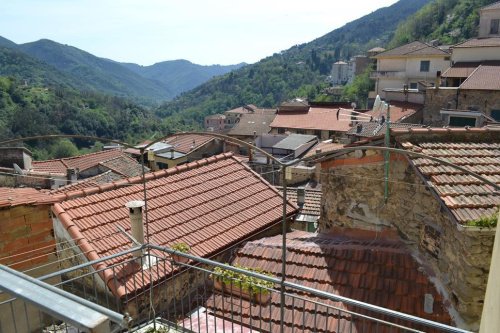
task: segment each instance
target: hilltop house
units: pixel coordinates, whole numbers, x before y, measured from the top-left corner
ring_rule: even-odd
[[[424,123],[439,126],[474,126],[479,127],[490,121],[500,121],[500,61],[500,33],[497,28],[500,20],[500,3],[498,2],[484,7],[479,10],[480,18],[479,37],[467,40],[452,47],[452,67],[442,73],[443,86],[438,89],[426,89],[426,104],[424,112]]]
[[[377,70],[371,73],[371,78],[375,80],[375,92],[370,95],[380,95],[382,99],[386,99],[387,91],[394,90],[403,90],[405,87],[410,93],[417,90],[419,81],[425,81],[434,83],[441,73],[445,71],[450,65],[450,55],[447,51],[443,50],[438,47],[418,41],[415,41],[408,44],[384,51],[374,56],[377,61]],[[418,96],[407,95],[409,99],[407,101],[423,104],[423,100],[419,100]],[[413,101],[412,97],[416,98]]]
[[[390,154],[389,179],[386,185],[384,178],[384,154],[379,151],[366,150],[325,159],[321,163],[321,183],[323,195],[319,230],[327,233],[339,227],[378,230],[395,229],[411,246],[412,251],[431,266],[448,298],[460,317],[464,327],[477,328],[482,309],[495,231],[488,228],[476,226],[478,220],[492,217],[498,210],[500,199],[492,187],[461,171],[423,158],[410,158],[397,154]],[[447,159],[500,185],[500,129],[486,127],[466,129],[423,128],[391,129],[392,144],[399,148]],[[388,198],[384,198],[384,187],[388,186]]]
[[[278,191],[231,154],[222,154],[168,169],[147,174],[147,221],[140,211],[132,210],[129,221],[129,209],[124,205],[133,200],[142,200],[144,195],[140,177],[131,178],[106,185],[68,193],[63,201],[53,206],[53,224],[62,262],[67,265],[76,260],[82,262],[98,259],[132,247],[131,241],[116,228],[120,226],[127,232],[137,233],[136,224],[130,221],[139,221],[138,226],[144,224],[144,230],[138,234],[151,243],[169,247],[178,242],[188,243],[193,255],[222,261],[226,261],[232,247],[248,239],[280,233],[283,210],[283,199]],[[138,322],[148,318],[149,293],[142,292],[154,282],[153,301],[156,309],[166,310],[178,301],[188,303],[185,298],[194,290],[204,283],[203,277],[191,270],[186,271],[159,255],[152,258],[154,264],[148,264],[149,258],[138,253],[135,258],[130,254],[125,258],[108,260],[93,267],[99,274],[96,295],[115,299],[121,312],[128,312]],[[297,211],[297,206],[287,202],[286,213],[291,220]],[[167,281],[175,281],[174,292],[166,289]],[[108,267],[122,264],[122,268],[117,269]],[[168,280],[179,274],[184,274],[174,280]],[[64,258],[78,258],[69,261]],[[89,286],[79,286],[83,288],[94,288]]]

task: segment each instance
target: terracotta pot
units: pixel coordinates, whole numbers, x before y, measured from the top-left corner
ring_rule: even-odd
[[[176,254],[172,254],[172,260],[173,258],[174,262],[181,263],[186,263],[190,260],[187,258]]]
[[[223,282],[222,279],[212,278],[214,282],[214,289],[224,293],[226,295],[232,295],[241,297],[243,299],[256,303],[262,304],[266,304],[270,299],[270,292],[262,293],[252,293],[247,290],[233,285],[229,285]]]

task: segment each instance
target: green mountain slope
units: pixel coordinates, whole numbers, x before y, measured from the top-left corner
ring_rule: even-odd
[[[73,76],[85,85],[93,87],[94,90],[119,96],[137,98],[142,98],[158,100],[163,100],[173,97],[172,93],[158,82],[147,79],[137,74],[118,63],[110,60],[97,57],[91,54],[71,46],[64,45],[45,39],[34,42],[18,45],[19,50]]]
[[[249,65],[225,75],[214,79],[176,98],[160,107],[159,114],[164,117],[169,117],[182,115],[183,119],[200,123],[205,115],[224,111],[240,105],[251,104],[267,107],[275,106],[284,100],[299,96],[314,99],[325,85],[325,77],[330,72],[332,64],[339,59],[347,59],[348,57],[367,50],[376,45],[384,45],[391,37],[399,23],[405,20],[430,0],[402,0],[389,7],[382,8],[329,33],[309,43],[295,46],[290,49],[266,58],[253,65]]]
[[[222,75],[242,67],[247,64],[244,63],[233,65],[224,66],[218,65],[205,66],[194,64],[186,60],[174,60],[161,62],[150,66],[141,66],[136,64],[126,63],[121,64],[129,69],[142,76],[162,83],[165,87],[169,87],[174,95],[190,90],[200,85],[216,76]]]
[[[47,64],[27,55],[24,53],[16,49],[8,48],[0,46],[0,75],[9,76],[16,78],[22,82],[26,82],[30,85],[49,86],[53,87],[58,86],[69,88],[91,89],[92,88],[85,84],[76,84],[74,78],[69,75],[59,71]]]
[[[428,41],[437,39],[441,44],[455,44],[464,40],[477,36],[479,20],[479,8],[488,5],[498,0],[435,0],[424,7],[398,27],[392,39],[389,44],[390,47],[395,47],[415,40]]]

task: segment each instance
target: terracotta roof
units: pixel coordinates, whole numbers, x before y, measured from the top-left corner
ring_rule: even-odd
[[[163,141],[164,142],[174,146],[175,151],[187,154],[192,151],[198,149],[214,139],[214,136],[195,134],[191,134],[187,135],[182,135],[174,136],[170,137]]]
[[[305,201],[304,205],[300,210],[300,214],[315,216],[319,217],[321,212],[321,205],[322,191],[320,190],[305,189]],[[294,187],[287,187],[287,198],[294,203],[297,204],[297,192],[298,188]],[[280,193],[283,193],[283,187],[277,187]]]
[[[367,122],[369,123],[362,122],[364,123],[359,123],[360,127],[354,126],[345,134],[352,135],[360,137],[372,137],[381,136],[385,135],[386,127],[386,123],[381,124],[378,122]],[[391,123],[390,128],[406,128],[423,127],[423,125],[416,124],[402,123]]]
[[[323,141],[314,146],[308,151],[304,157],[310,157],[316,155],[316,150],[321,150],[321,153],[332,151],[344,148],[344,144],[328,142],[329,141],[325,142]]]
[[[456,63],[451,67],[446,70],[441,76],[444,78],[467,78],[480,64],[480,62],[459,62],[457,63]]]
[[[465,90],[500,90],[500,63],[497,65],[481,65],[460,85],[460,89]]]
[[[367,51],[368,52],[372,53],[373,52],[383,52],[387,49],[380,47],[375,47]]]
[[[110,170],[92,177],[86,178],[77,182],[63,186],[56,189],[50,191],[51,194],[58,194],[71,192],[76,191],[80,191],[84,189],[89,188],[96,187],[100,185],[109,183],[123,179],[124,177],[123,175],[116,173]]]
[[[142,165],[132,158],[125,154],[122,154],[116,157],[100,163],[104,167],[112,171],[117,174],[119,174],[125,177],[133,177],[137,176],[142,175],[143,171],[142,169]],[[145,172],[149,172],[149,168],[145,167]]]
[[[254,132],[258,135],[265,134],[269,133],[271,129],[270,125],[273,121],[276,116],[276,113],[262,113],[253,113],[243,114],[240,118],[239,122],[228,132],[228,135],[247,136],[253,136]]]
[[[326,130],[343,132],[347,132],[350,127],[348,121],[337,120],[337,113],[340,108],[315,107],[310,107],[307,112],[294,112],[278,113],[271,125],[272,128],[308,129],[313,130]],[[341,109],[347,112],[352,111],[347,109]]]
[[[377,54],[374,58],[378,58],[394,56],[424,56],[435,55],[448,56],[450,54],[438,48],[419,41],[415,41],[408,44],[403,45]]]
[[[500,37],[486,37],[482,38],[476,38],[470,39],[461,43],[454,45],[453,48],[461,48],[482,47],[500,47]]]
[[[392,101],[390,104],[390,121],[394,123],[403,121],[406,118],[413,115],[422,109],[424,105],[411,103]],[[365,112],[365,115],[373,116],[375,119],[380,116],[380,111],[371,111]],[[383,116],[385,117],[385,113]]]
[[[225,113],[235,113],[240,114],[249,113],[253,111],[258,108],[254,105],[252,104],[248,104],[250,105],[247,105],[235,108],[224,112]]]
[[[428,319],[449,324],[451,319],[443,304],[443,299],[403,243],[398,240],[384,239],[374,233],[365,233],[368,237],[358,238],[355,233],[330,235],[314,234],[298,231],[287,234],[287,254],[286,277],[289,282],[300,284],[304,286]],[[291,296],[301,297],[345,310],[371,315],[383,320],[388,318],[351,306],[287,288],[285,314],[285,332],[305,331],[318,332],[332,332],[332,328],[337,327],[336,332],[347,332],[353,320],[353,332],[366,332],[387,331],[387,327],[343,313],[341,316],[334,310],[327,311],[325,306],[302,301]],[[205,306],[218,316],[225,318],[233,316],[247,325],[258,325],[258,331],[273,331],[270,327],[270,323],[277,328],[280,320],[280,293],[272,292],[270,301],[267,305],[255,304],[231,295],[217,293],[207,299]],[[260,268],[276,277],[280,277],[281,269],[282,237],[278,236],[250,242],[238,251],[232,263],[253,268]],[[431,294],[434,299],[433,313],[429,314],[424,311],[424,299],[426,294]]]
[[[411,129],[411,134],[396,138],[403,148],[435,157],[442,158],[449,162],[456,164],[480,175],[495,183],[500,185],[500,129],[476,128],[472,131],[463,129]],[[458,223],[465,224],[469,221],[492,215],[500,204],[500,197],[494,193],[494,189],[489,185],[484,184],[479,180],[456,169],[422,158],[412,158],[412,163],[424,177],[430,188],[434,190],[447,207]],[[402,135],[405,130],[395,130],[391,132],[396,135]]]
[[[282,215],[282,198],[278,191],[245,165],[229,154],[219,155],[173,168],[150,173],[147,177],[148,209],[150,242],[168,247],[179,241],[189,244],[193,255],[205,257],[215,254],[228,247],[281,221]],[[93,194],[55,204],[53,210],[73,239],[78,239],[78,244],[89,260],[97,259],[130,247],[130,241],[116,230],[118,225],[130,232],[128,209],[123,205],[132,200],[143,200],[141,177],[136,177],[121,181],[93,190],[88,188],[84,193]],[[138,265],[129,271],[113,273],[110,269],[103,272],[103,278],[116,296],[122,296],[146,287],[150,281],[142,278],[146,275]],[[169,262],[161,274],[153,266],[151,270],[155,281],[173,272]],[[294,215],[297,207],[290,203],[287,206],[287,215]],[[123,257],[101,264],[102,267],[125,260]],[[115,187],[120,187],[114,190],[104,191]],[[74,192],[73,197],[80,195]]]
[[[11,207],[23,205],[36,205],[51,204],[56,201],[52,196],[45,192],[32,188],[18,188],[0,187],[0,207]]]
[[[124,154],[120,149],[113,149],[72,157],[52,160],[38,161],[32,161],[32,170],[38,172],[43,172],[66,175],[67,169],[70,168],[78,168],[80,172],[96,166],[101,162],[106,161]]]

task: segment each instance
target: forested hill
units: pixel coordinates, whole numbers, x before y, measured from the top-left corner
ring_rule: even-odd
[[[76,90],[59,87],[57,88],[27,85],[12,78],[0,76],[0,141],[15,138],[51,134],[65,134],[86,135],[123,140],[130,143],[137,143],[145,139],[160,135],[164,135],[196,127],[191,122],[186,125],[173,121],[163,122],[151,110],[138,105],[129,100],[113,96],[90,92],[80,92]],[[94,143],[77,140],[72,143],[68,141],[41,141],[27,143],[34,152],[37,159],[42,159],[72,155],[78,150],[90,146]]]
[[[265,107],[272,107],[287,99],[295,97],[305,97],[313,100],[324,86],[325,78],[334,62],[367,50],[375,45],[384,45],[389,41],[398,25],[426,4],[430,0],[401,0],[391,6],[380,9],[329,33],[309,43],[295,46],[287,50],[266,58],[255,64],[246,66],[223,76],[215,78],[189,92],[184,94],[165,104],[160,109],[159,114],[164,117],[182,113],[183,118],[190,121],[194,120],[201,123],[205,115],[220,112],[245,104],[253,104]]]
[[[390,47],[395,47],[416,40],[426,41],[437,40],[442,44],[452,45],[467,39],[477,36],[479,21],[479,8],[498,1],[499,0],[435,0],[424,7],[411,17],[399,26],[389,44]]]
[[[36,84],[62,85],[82,91],[90,91],[130,98],[145,104],[169,100],[181,92],[191,89],[217,75],[224,74],[245,64],[225,66],[216,65],[212,66],[203,66],[192,64],[186,61],[176,61],[160,63],[156,65],[143,67],[135,64],[123,64],[107,59],[98,57],[77,48],[45,39],[34,42],[22,44],[17,44],[0,36],[0,45],[2,49],[0,59],[0,75],[7,75]],[[32,73],[24,70],[32,67]],[[45,74],[40,76],[41,71]]]
[[[214,77],[222,75],[242,67],[247,63],[242,63],[234,65],[228,65],[224,66],[218,65],[213,65],[205,66],[192,63],[188,60],[179,60],[165,61],[149,66],[142,66],[130,63],[123,63],[127,68],[146,78],[160,82],[166,87],[171,88],[171,93],[175,96],[179,94],[190,90],[200,85]]]

